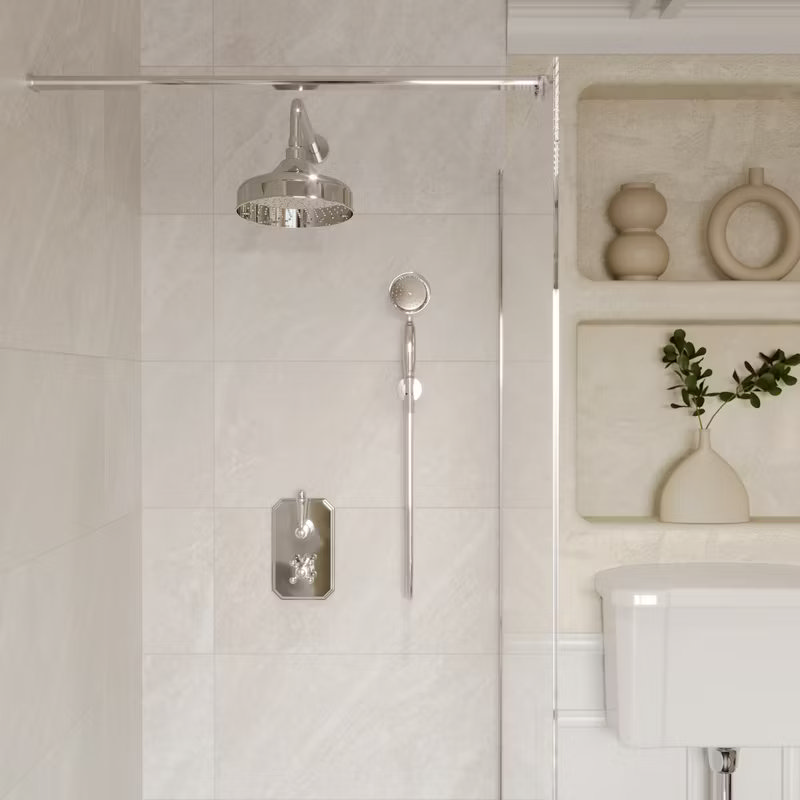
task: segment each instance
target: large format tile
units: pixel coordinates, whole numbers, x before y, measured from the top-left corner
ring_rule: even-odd
[[[216,487],[217,505],[270,507],[278,497],[293,496],[301,486],[312,496],[326,496],[338,507],[402,506],[403,405],[397,390],[399,365],[376,363],[219,364],[216,371]],[[497,369],[492,363],[427,363],[419,366],[418,375],[425,388],[416,412],[416,498],[420,507],[497,507]]]
[[[550,362],[511,362],[506,364],[504,372],[504,392],[503,503],[504,507],[528,507],[551,508],[553,500],[553,422],[552,369]]]
[[[497,778],[497,656],[342,656],[222,656],[217,658],[216,773],[218,798],[328,798],[332,800],[402,800],[406,798],[482,798],[494,796]]]
[[[553,355],[554,220],[552,214],[530,215],[505,214],[503,220],[503,299],[504,357],[506,361],[530,360],[545,362],[551,360]]]
[[[216,217],[215,308],[217,358],[224,360],[399,360],[405,318],[389,302],[388,287],[398,273],[413,270],[421,272],[432,285],[432,301],[417,318],[419,360],[496,360],[497,354],[498,302],[498,220],[496,216],[358,215],[346,224],[329,229],[311,229],[298,235],[284,230],[266,230],[232,216]]]
[[[494,90],[454,92],[435,88],[410,92],[324,92],[303,94],[313,125],[330,143],[330,154],[320,171],[345,181],[352,189],[356,213],[403,213],[414,214],[449,213],[496,214],[498,207],[498,173],[504,158],[504,115],[503,94]],[[289,105],[294,95],[262,88],[226,88],[215,92],[214,113],[214,149],[215,211],[221,214],[234,213],[238,184],[252,176],[271,171],[284,157],[288,132]],[[290,231],[265,231],[284,235]]]
[[[423,509],[416,514],[415,593],[412,603],[404,595],[404,516],[401,509],[342,509],[335,511],[335,593],[323,602],[287,603],[272,592],[270,511],[258,509],[217,511],[216,586],[216,649],[218,653],[398,653],[407,652],[496,653],[498,644],[497,615],[497,513],[493,510]]]
[[[547,635],[552,631],[554,624],[554,560],[553,515],[549,509],[507,508],[502,512],[504,573],[503,588],[503,632],[508,637],[523,637]]]
[[[141,66],[210,66],[213,62],[212,44],[213,0],[141,0]]]
[[[196,655],[174,656],[146,656],[144,660],[144,798],[184,800],[203,800],[214,795],[213,739],[214,699],[214,665],[212,656]]]
[[[145,506],[161,507],[210,507],[213,496],[213,364],[194,364],[150,363],[143,366],[142,377],[143,400],[142,415],[143,502]]]
[[[112,649],[114,632],[122,628],[127,636],[135,637],[135,631],[127,627],[123,616],[112,612],[118,607],[112,591],[132,589],[129,580],[111,588],[108,578],[118,553],[111,539],[124,532],[124,526],[110,526],[50,552],[0,576],[0,638],[4,654],[0,662],[0,702],[4,711],[0,720],[0,792],[3,796],[49,750],[65,739],[84,716],[101,703],[108,664],[116,663]]]
[[[141,149],[142,212],[146,214],[186,214],[209,213],[212,209],[212,90],[207,88],[178,89],[165,87],[149,87],[142,91],[141,101],[142,129]]]
[[[0,350],[0,373],[3,390],[0,394],[0,425],[3,448],[0,460],[0,569],[7,568],[92,531],[133,511],[138,505],[138,368],[132,362],[116,362],[100,359],[16,351]]]
[[[41,74],[101,74],[113,63],[132,66],[133,56],[138,50],[138,30],[128,30],[121,36],[115,34],[113,22],[116,18],[125,16],[124,11],[131,6],[130,2],[109,3],[104,0],[70,0],[66,2],[54,3],[49,0],[9,0],[0,7],[0,75],[22,77],[26,71]],[[115,54],[107,45],[106,38],[113,37],[119,46]]]
[[[144,653],[178,653],[211,652],[213,645],[213,567],[214,549],[213,512],[209,510],[164,509],[144,511],[143,520],[143,639]]]
[[[203,215],[161,215],[142,217],[142,359],[147,360],[212,360],[214,303],[213,298],[213,236],[212,217]]]
[[[313,0],[275,0],[267,5],[256,0],[219,0],[214,4],[215,64],[231,66],[384,66],[418,65],[423,66],[505,65],[505,7],[501,0],[438,0],[434,3],[416,0],[397,3],[390,0],[349,0],[345,3],[321,5]]]
[[[2,239],[4,290],[0,296],[0,345],[74,353],[135,357],[138,346],[138,303],[130,302],[138,293],[138,247],[120,253],[114,237],[137,224],[129,213],[121,222],[116,212],[115,186],[104,173],[103,136],[89,137],[100,156],[68,141],[40,147],[46,134],[27,130],[33,118],[25,116],[18,124],[0,118],[0,134],[4,147],[4,181],[0,191],[0,218],[9,234]],[[77,105],[70,111],[32,116],[49,125],[70,121],[82,108],[98,130],[103,131],[103,107]],[[78,139],[85,128],[81,125],[71,135]]]

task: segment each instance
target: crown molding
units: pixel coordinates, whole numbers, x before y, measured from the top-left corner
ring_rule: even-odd
[[[764,2],[738,0],[691,0],[681,6],[679,15],[669,18],[661,15],[662,4],[656,2],[651,13],[641,18],[631,19],[632,0],[509,0],[508,27],[508,48],[511,55],[532,54],[564,55],[582,54],[800,54],[800,0]]]

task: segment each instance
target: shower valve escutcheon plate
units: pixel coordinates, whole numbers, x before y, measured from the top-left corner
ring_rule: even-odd
[[[324,599],[334,591],[334,508],[325,498],[309,498],[301,490],[295,498],[282,498],[272,508],[272,519],[273,591],[283,599]]]

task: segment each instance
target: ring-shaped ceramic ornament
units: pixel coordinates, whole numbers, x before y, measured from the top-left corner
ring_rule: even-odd
[[[754,281],[779,280],[785,277],[800,260],[800,210],[788,195],[775,187],[764,184],[764,168],[750,168],[748,175],[748,183],[735,188],[720,199],[712,211],[707,228],[707,243],[712,257],[721,271],[733,279]],[[781,217],[785,238],[783,250],[770,264],[762,267],[751,267],[738,260],[732,253],[727,241],[727,227],[734,212],[743,205],[754,202],[761,203],[773,209]]]

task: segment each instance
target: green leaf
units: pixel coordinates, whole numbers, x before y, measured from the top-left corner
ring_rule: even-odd
[[[676,409],[685,408],[686,406],[675,403],[670,403],[670,407],[674,409]]]
[[[795,385],[797,382],[797,378],[791,375],[788,374],[783,377],[784,384],[785,383],[790,386]]]
[[[701,378],[705,378],[710,377],[713,373],[711,369],[707,369],[702,372]]]
[[[745,368],[752,374],[755,374],[755,370],[749,362],[745,361],[744,364]]]
[[[734,371],[732,376],[734,381],[738,384],[739,382],[740,384],[740,379],[736,371]]]
[[[720,392],[718,396],[722,402],[729,402],[735,399],[736,395],[731,392]]]
[[[697,417],[704,415],[703,414],[705,413],[705,409],[699,408],[691,415]]]
[[[755,408],[759,408],[761,404],[761,403],[760,399],[754,394],[749,396],[749,400],[751,405]]]
[[[775,377],[770,372],[759,377],[755,382],[757,387],[763,390],[769,391],[773,387],[776,385],[776,381]]]
[[[708,350],[704,347],[700,347],[696,352],[696,356],[705,356]]]
[[[775,386],[767,390],[769,394],[773,396],[777,396],[781,394],[783,390],[779,387]]]
[[[689,393],[685,388],[681,392],[681,396],[683,401],[686,406],[689,406],[690,402]]]

